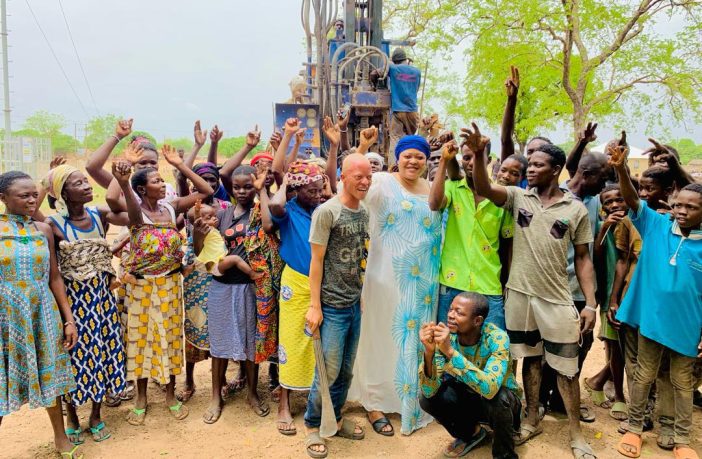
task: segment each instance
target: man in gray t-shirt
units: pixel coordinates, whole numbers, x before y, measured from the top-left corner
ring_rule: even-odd
[[[331,398],[339,430],[338,435],[348,439],[361,440],[364,435],[362,428],[351,421],[342,419],[341,413],[352,378],[352,372],[360,335],[361,319],[360,301],[367,248],[369,214],[361,201],[365,198],[372,180],[371,164],[363,155],[355,153],[346,157],[343,163],[341,177],[343,184],[340,194],[318,207],[313,214],[309,240],[311,245],[310,282],[310,307],[306,316],[307,329],[314,335],[319,331]],[[319,383],[319,375],[316,371],[308,399],[304,420],[308,431],[307,450],[322,454],[327,452],[327,446],[318,432],[321,421],[322,404]]]

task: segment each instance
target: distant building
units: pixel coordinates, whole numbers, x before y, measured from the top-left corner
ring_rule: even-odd
[[[628,164],[630,169],[631,176],[637,178],[648,168],[648,155],[644,155],[644,150],[633,146],[629,146]],[[602,153],[605,153],[606,143],[603,143],[590,149],[590,151]]]

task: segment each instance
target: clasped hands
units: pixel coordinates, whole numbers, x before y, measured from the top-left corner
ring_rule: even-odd
[[[437,325],[433,321],[422,325],[419,335],[421,341],[425,348],[426,352],[433,354],[437,348],[445,355],[449,357],[453,349],[451,343],[449,327],[440,321]]]

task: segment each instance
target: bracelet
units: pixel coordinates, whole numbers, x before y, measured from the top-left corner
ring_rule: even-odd
[[[70,325],[74,325],[75,327],[75,323],[72,321],[68,321],[63,324],[64,329],[65,328]]]
[[[587,305],[583,308],[586,310],[592,311],[593,312],[597,312],[597,308],[596,307],[592,307],[592,306]]]
[[[114,138],[117,142],[118,144],[122,139],[120,137],[115,134],[114,134],[110,136],[112,137],[110,138]]]
[[[341,130],[340,128],[340,132],[343,133],[347,133],[347,129]]]

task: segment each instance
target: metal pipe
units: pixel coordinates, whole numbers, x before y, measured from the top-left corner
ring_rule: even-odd
[[[332,57],[331,64],[331,72],[330,79],[331,83],[330,88],[332,92],[331,102],[332,100],[331,113],[337,113],[340,104],[338,86],[338,71],[339,57],[347,48],[357,48],[358,44],[351,42],[347,42],[339,46]]]
[[[312,40],[309,24],[309,20],[310,0],[303,0],[301,8],[301,21],[306,35],[307,53],[307,64],[306,68],[307,92],[308,97],[312,99]]]
[[[6,143],[4,148],[9,148],[9,142],[12,138],[11,123],[10,92],[9,88],[8,47],[7,17],[6,10],[6,0],[0,0],[0,5],[2,24],[1,28],[2,40],[3,68],[4,118],[5,133],[4,136]]]

